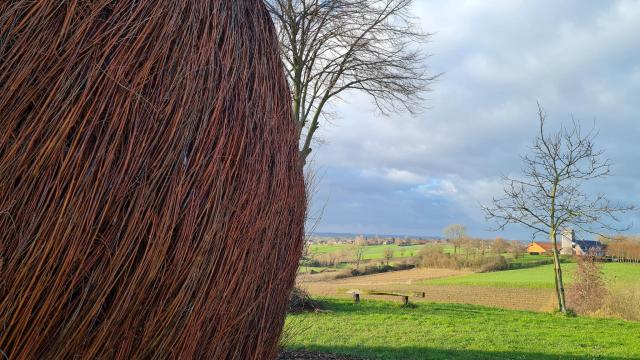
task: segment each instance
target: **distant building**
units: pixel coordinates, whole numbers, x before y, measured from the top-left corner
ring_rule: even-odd
[[[574,231],[570,229],[566,229],[562,232],[560,254],[565,255],[572,255],[583,256],[588,254],[592,254],[595,256],[604,256],[605,254],[603,245],[599,241],[583,240],[576,240]],[[534,255],[548,255],[552,254],[553,245],[551,243],[543,242],[531,242],[527,248],[527,253]]]
[[[575,238],[575,234],[574,230],[570,229],[565,229],[562,231],[561,240],[561,249],[560,253],[563,255],[572,255],[574,254],[573,249],[573,245]]]
[[[598,241],[588,240],[577,240],[575,237],[575,232],[570,229],[564,229],[562,236],[562,249],[561,253],[568,255],[575,255],[582,256],[590,254],[596,256],[605,256],[604,245]]]
[[[531,255],[551,255],[552,253],[553,246],[551,243],[543,242],[533,242],[528,245],[527,249],[527,253]]]

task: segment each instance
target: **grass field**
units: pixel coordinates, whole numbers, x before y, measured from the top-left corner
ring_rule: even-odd
[[[554,288],[553,265],[544,265],[530,268],[484,273],[477,273],[466,275],[455,276],[444,278],[426,280],[422,283],[426,285],[459,285],[484,286],[514,288]],[[617,285],[636,282],[640,281],[640,267],[636,264],[614,263],[604,263],[602,269],[605,277],[611,285]],[[577,265],[574,263],[563,264],[563,272],[565,280],[570,283]]]
[[[394,259],[398,259],[413,256],[417,256],[423,247],[433,245],[421,245],[399,246],[395,245],[372,245],[365,247],[365,249],[362,260],[376,260],[383,259],[385,249],[389,248],[394,251]],[[350,244],[312,244],[309,250],[310,255],[315,256],[332,253],[347,252],[354,249],[354,245]],[[510,259],[514,265],[524,265],[544,261],[551,261],[550,257],[535,255],[523,254],[516,259]],[[449,244],[437,244],[445,253],[454,254],[454,247]],[[506,253],[501,255],[512,258],[511,254]],[[458,252],[463,255],[463,250],[459,249]]]
[[[370,301],[354,304],[347,300],[326,299],[325,303],[329,311],[325,313],[308,313],[288,315],[283,343],[288,348],[346,354],[371,359],[486,359],[498,358],[509,359],[640,359],[640,322],[628,322],[619,320],[591,318],[569,318],[557,315],[522,311],[507,310],[470,305],[422,303],[406,308],[399,307],[398,302]]]
[[[394,258],[411,257],[409,256],[417,255],[419,251],[424,245],[418,245],[400,246],[393,244],[395,245],[374,245],[366,246],[364,251],[362,260],[372,260],[383,259],[384,250],[389,248],[394,251]],[[353,250],[353,245],[347,244],[330,245],[326,244],[315,244],[310,246],[309,252],[313,255],[321,255],[336,252]]]

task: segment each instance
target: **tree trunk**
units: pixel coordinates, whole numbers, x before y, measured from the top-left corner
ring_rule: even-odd
[[[560,260],[557,248],[557,240],[556,231],[552,230],[550,236],[552,241],[553,249],[552,248],[554,262],[555,282],[556,293],[558,302],[558,307],[559,311],[565,314],[567,313],[564,288]]]

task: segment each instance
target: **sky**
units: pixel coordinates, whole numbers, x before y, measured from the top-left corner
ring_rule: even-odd
[[[640,1],[484,1],[442,1],[416,0],[412,12],[423,31],[435,33],[422,50],[431,55],[426,64],[432,74],[443,73],[426,95],[425,110],[415,115],[399,113],[382,116],[367,97],[354,91],[343,97],[349,100],[334,104],[332,121],[321,125],[311,167],[316,177],[310,215],[315,231],[378,234],[440,235],[444,226],[453,223],[465,224],[471,236],[490,238],[501,236],[512,239],[530,240],[532,236],[529,230],[515,225],[501,232],[493,232],[479,206],[502,194],[501,175],[516,176],[521,172],[522,164],[519,155],[527,153],[537,130],[537,102],[541,103],[548,115],[548,131],[556,131],[561,124],[570,124],[572,116],[587,127],[595,125],[600,131],[595,143],[613,163],[613,176],[595,181],[587,189],[605,192],[610,199],[640,206],[640,23]],[[623,224],[632,226],[629,232],[640,233],[640,213],[636,211],[622,217]]]

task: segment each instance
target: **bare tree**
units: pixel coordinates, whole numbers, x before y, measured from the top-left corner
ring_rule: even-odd
[[[525,251],[526,250],[524,244],[517,240],[512,240],[509,245],[509,251],[512,255],[514,259],[518,259]]]
[[[634,207],[611,203],[602,193],[592,196],[582,189],[585,182],[610,175],[610,160],[603,158],[603,152],[594,148],[594,140],[597,135],[595,128],[583,134],[579,123],[574,120],[571,127],[562,127],[557,133],[547,134],[544,129],[546,115],[542,107],[538,104],[539,131],[533,143],[531,155],[521,156],[524,166],[522,176],[517,178],[503,177],[504,196],[493,200],[492,206],[482,206],[488,219],[496,221],[497,226],[495,230],[503,230],[508,224],[517,224],[530,228],[535,234],[542,233],[549,237],[552,244],[555,274],[556,291],[559,311],[567,313],[561,267],[557,244],[557,235],[567,227],[575,227],[589,233],[596,233],[598,229],[616,229],[614,224],[618,222],[617,214],[631,209]]]
[[[507,250],[508,244],[505,239],[504,239],[500,237],[496,237],[492,242],[491,244],[491,248],[493,252],[497,255],[504,253]]]
[[[357,241],[357,239],[354,243],[353,250],[353,255],[354,261],[356,265],[356,269],[359,269],[359,266],[362,260],[367,246],[365,241]]]
[[[383,257],[386,261],[386,262],[388,266],[391,259],[392,259],[394,255],[394,251],[392,248],[388,247],[383,250]]]
[[[292,94],[294,119],[299,129],[302,156],[305,161],[312,149],[312,140],[324,115],[325,106],[348,90],[359,90],[371,96],[381,113],[399,110],[415,111],[420,108],[421,94],[436,77],[425,74],[425,56],[415,45],[426,41],[431,34],[425,34],[416,28],[409,13],[409,8],[413,0],[265,0],[277,29]]]
[[[461,224],[450,224],[443,229],[443,234],[446,239],[452,242],[454,246],[454,254],[457,253],[457,249],[462,245],[463,240],[466,236],[466,227]]]

